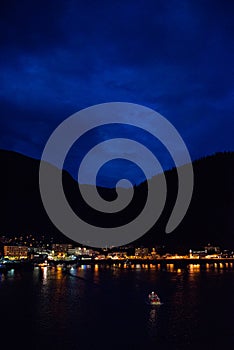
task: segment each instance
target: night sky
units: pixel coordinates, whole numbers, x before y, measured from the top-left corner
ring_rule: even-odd
[[[129,0],[117,1],[33,0],[1,0],[0,11],[0,32],[1,44],[0,67],[0,90],[1,124],[0,148],[19,152],[28,156],[40,159],[45,143],[58,124],[77,111],[95,104],[118,101],[137,103],[154,109],[170,121],[178,129],[186,144],[193,160],[216,152],[234,150],[233,106],[234,56],[234,23],[233,19],[234,2],[226,0],[189,0],[185,1],[167,0]],[[84,140],[73,147],[65,165],[72,175],[76,178],[78,160],[90,144],[95,144],[112,136],[112,131],[106,127],[89,134],[88,141]],[[163,147],[143,133],[134,130],[135,138],[153,150],[165,169],[173,166],[172,160]],[[108,173],[103,172],[100,177],[100,184],[110,186],[115,176],[119,176],[123,171],[125,163],[107,165]],[[138,183],[143,175],[131,164],[128,168],[129,176]],[[127,127],[118,130],[119,135],[128,135]]]

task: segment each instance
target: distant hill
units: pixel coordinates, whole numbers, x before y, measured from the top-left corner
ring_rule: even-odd
[[[194,162],[194,192],[191,204],[184,219],[172,234],[165,234],[165,227],[176,199],[177,189],[177,179],[176,168],[165,172],[168,188],[168,196],[165,208],[160,218],[154,227],[145,235],[133,243],[133,245],[165,245],[172,250],[181,249],[197,248],[208,243],[219,245],[224,248],[234,248],[234,182],[234,152],[226,152],[207,157]],[[0,190],[1,206],[0,235],[32,233],[39,235],[53,235],[55,241],[67,241],[66,237],[55,228],[48,217],[43,207],[39,191],[38,179],[39,161],[11,151],[0,150],[1,177]],[[133,201],[125,210],[118,214],[98,214],[83,201],[79,192],[77,184],[68,173],[64,172],[63,180],[66,195],[73,209],[77,212],[79,206],[79,215],[88,221],[106,227],[116,226],[127,222],[141,212],[142,204],[146,199],[146,193],[147,185],[144,183],[136,187]],[[110,189],[98,188],[104,198],[110,200],[115,197],[115,191]],[[54,172],[58,170],[54,167]],[[155,181],[156,177],[151,180]]]
[[[229,247],[234,248],[234,222],[233,218],[234,210],[234,152],[228,152],[226,153],[218,153],[193,162],[194,176],[194,187],[192,200],[188,210],[183,220],[173,233],[166,235],[162,235],[162,241],[169,247],[178,249],[183,247],[190,248],[199,248],[209,243],[223,247]],[[169,217],[170,213],[169,209],[175,201],[175,191],[177,182],[176,177],[176,169],[165,173],[168,183],[168,188],[169,198],[163,214],[155,227],[149,234],[145,235],[144,240],[151,242],[164,229]]]

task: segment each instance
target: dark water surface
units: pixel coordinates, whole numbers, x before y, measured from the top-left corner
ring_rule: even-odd
[[[216,269],[207,269],[202,271],[197,267],[191,266],[188,271],[169,269],[165,271],[140,266],[130,269],[106,266],[83,266],[70,269],[68,274],[64,273],[61,268],[36,268],[32,271],[10,271],[6,274],[0,275],[0,343],[8,349],[20,348],[25,349],[162,349],[213,349],[232,348],[234,343],[234,270]],[[146,302],[147,294],[154,289],[162,299],[163,305],[152,309]]]

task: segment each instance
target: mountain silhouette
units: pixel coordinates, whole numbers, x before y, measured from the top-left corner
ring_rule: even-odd
[[[133,246],[146,246],[165,245],[172,250],[183,250],[199,248],[209,243],[226,248],[234,248],[234,223],[233,219],[234,199],[234,152],[224,152],[209,156],[193,162],[194,176],[194,190],[192,200],[184,219],[172,233],[166,234],[165,229],[177,196],[177,172],[175,168],[165,172],[167,184],[167,201],[161,216],[157,222],[149,231],[136,241],[132,242]],[[12,151],[0,150],[1,176],[0,190],[1,196],[1,208],[0,234],[6,236],[10,235],[19,236],[23,234],[33,234],[39,236],[52,235],[55,242],[66,242],[71,241],[59,231],[50,220],[43,206],[39,189],[39,167],[40,161],[33,159]],[[134,219],[141,211],[147,197],[147,182],[134,187],[134,195],[130,204],[121,213],[109,214],[100,213],[89,207],[82,198],[77,182],[65,171],[63,171],[63,186],[68,201],[74,211],[87,222],[104,227],[120,226]],[[113,200],[116,196],[115,189],[102,188],[98,187],[98,193],[107,200]],[[148,181],[156,181],[162,175],[158,175]],[[59,170],[55,167],[50,165],[55,173]]]

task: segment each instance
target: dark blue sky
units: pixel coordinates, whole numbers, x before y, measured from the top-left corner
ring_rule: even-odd
[[[131,102],[144,105],[157,111],[165,117],[177,128],[184,140],[193,160],[218,151],[234,150],[233,106],[234,56],[234,1],[212,0],[166,0],[81,1],[69,0],[35,1],[1,0],[0,21],[1,53],[0,58],[0,89],[1,125],[0,148],[14,150],[32,157],[40,158],[46,141],[58,124],[77,111],[95,104],[116,101]],[[173,163],[165,150],[152,143],[152,149],[157,153],[164,168],[172,167]],[[101,183],[109,185],[111,176],[110,172],[113,167],[115,176],[122,173],[122,168],[113,164],[108,169],[109,175],[104,173]],[[76,149],[65,164],[72,174],[76,176]],[[92,136],[88,143],[105,139],[110,135],[107,128]],[[151,143],[145,135],[137,135],[136,138]],[[79,145],[78,150],[86,150],[87,141]],[[140,176],[133,166],[133,174]]]

